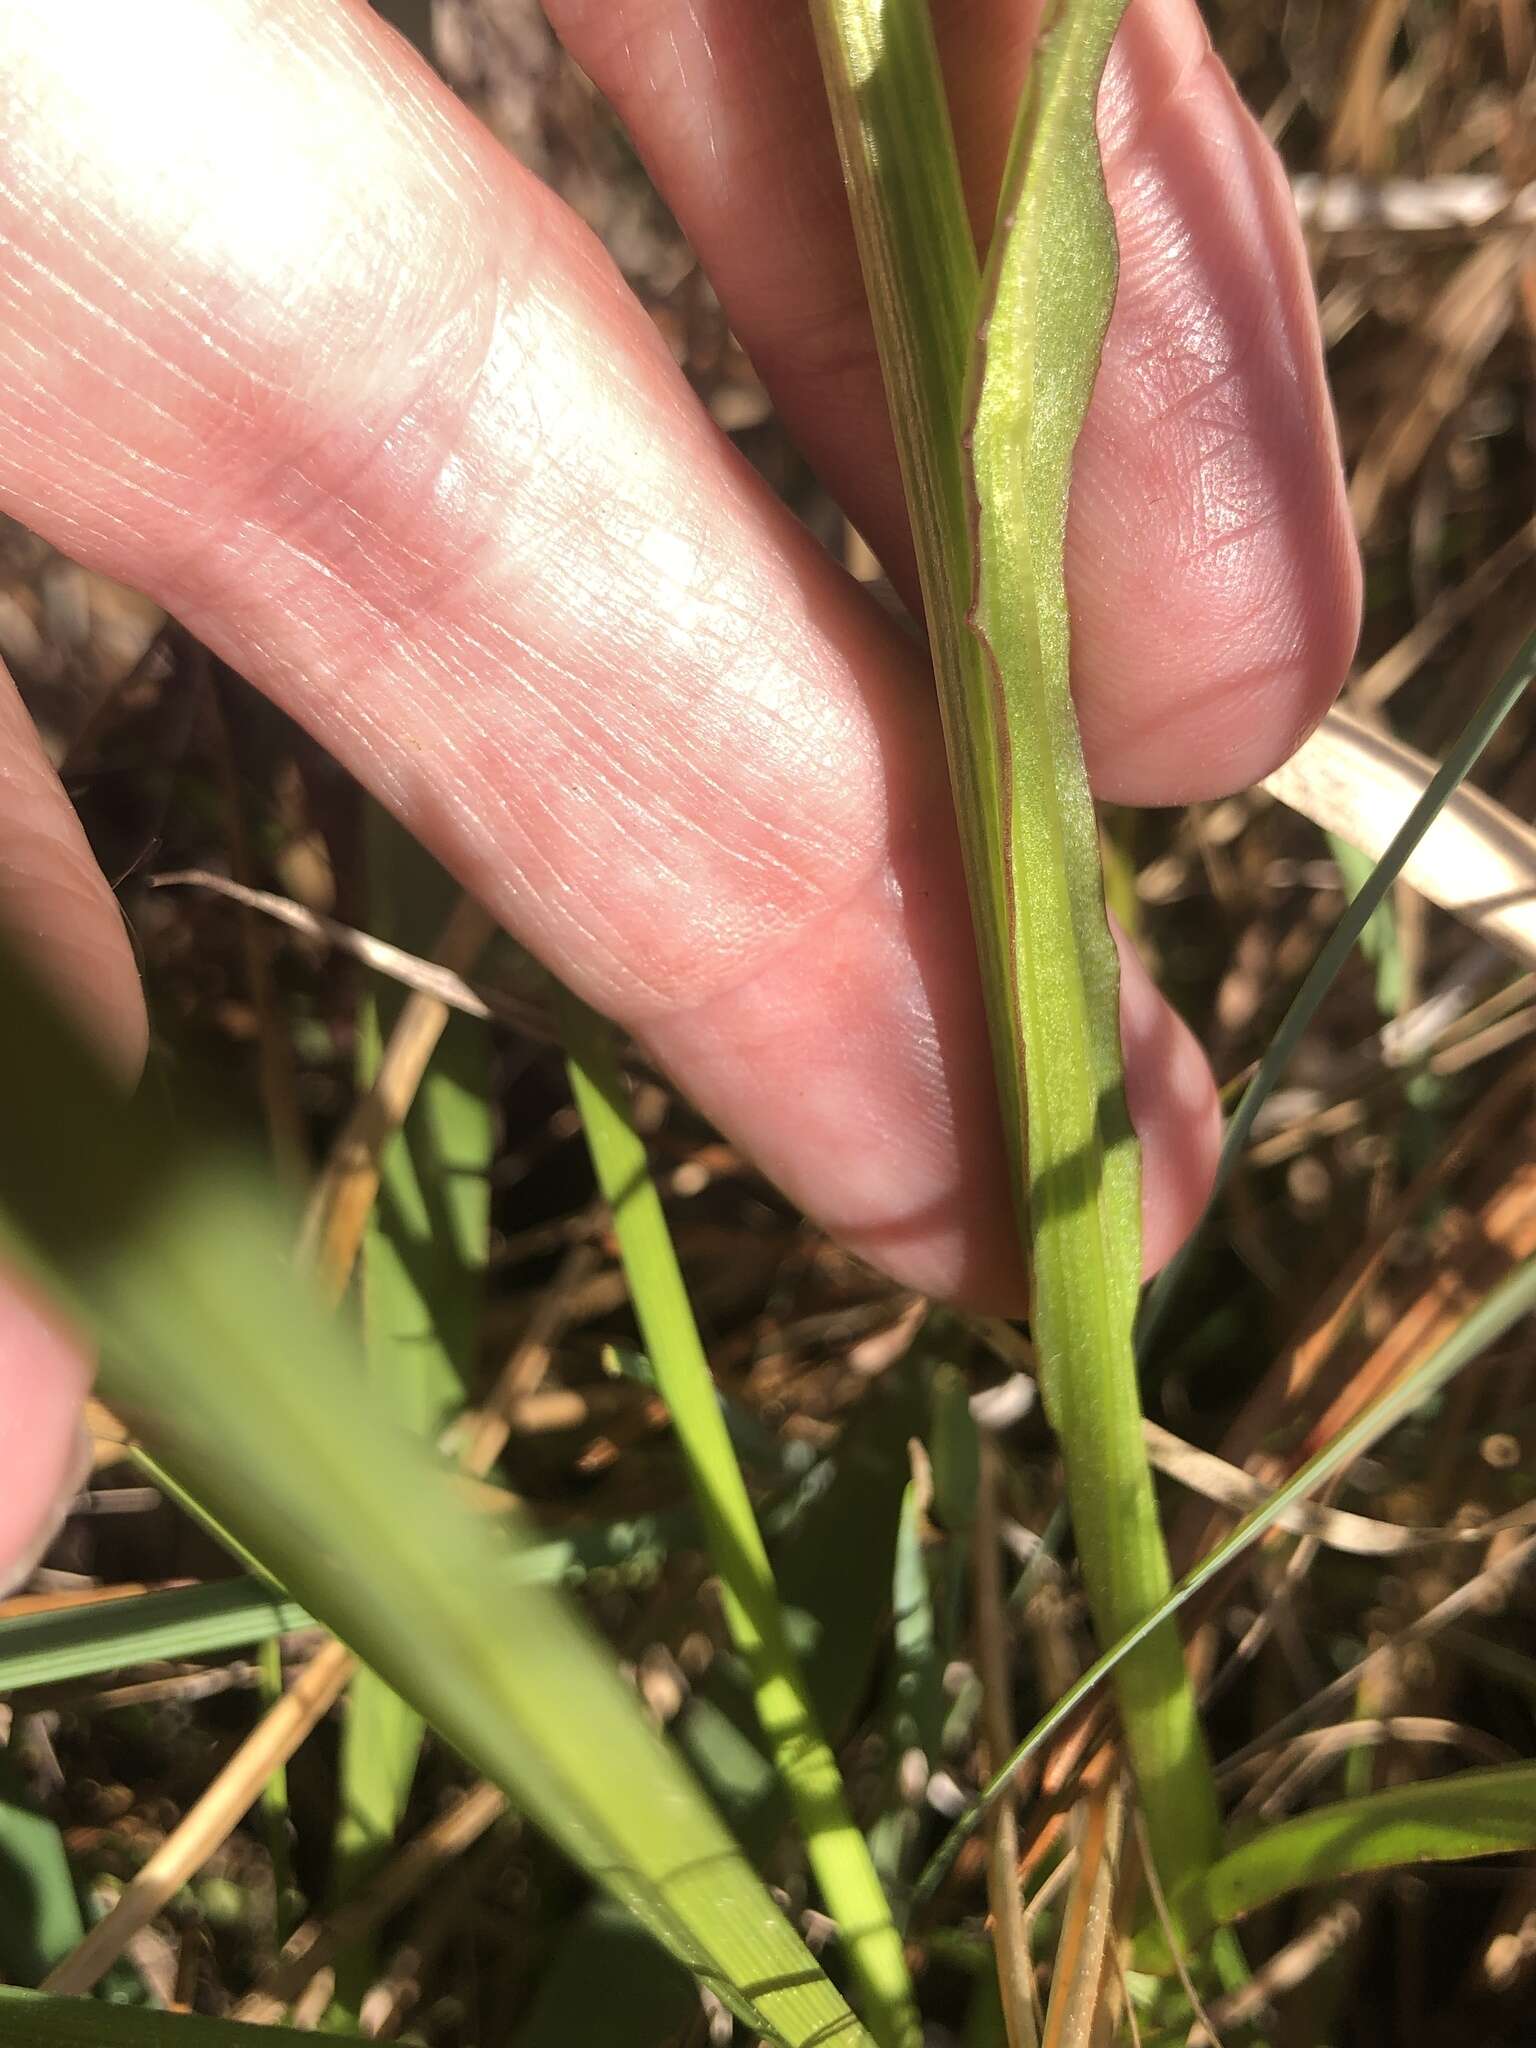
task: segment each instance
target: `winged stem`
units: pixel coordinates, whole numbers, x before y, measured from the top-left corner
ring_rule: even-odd
[[[1118,960],[1106,920],[1096,824],[1071,702],[1064,548],[1072,455],[1093,387],[1114,291],[1117,255],[1095,131],[1097,86],[1125,0],[1058,0],[1039,45],[1020,108],[992,246],[978,275],[925,0],[813,0],[912,520],[993,1039],[1002,1115],[1033,1279],[1032,1317],[1048,1410],[1062,1445],[1076,1542],[1098,1631],[1112,1642],[1158,1605],[1171,1583],[1141,1431],[1131,1334],[1140,1278],[1139,1156],[1124,1108],[1118,1021]],[[1155,1851],[1170,1884],[1213,1852],[1219,1835],[1214,1789],[1176,1632],[1161,1629],[1120,1670],[1120,1705]]]

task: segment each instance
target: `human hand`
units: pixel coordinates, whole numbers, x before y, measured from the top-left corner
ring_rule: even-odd
[[[809,1214],[910,1286],[1017,1309],[1023,1286],[932,685],[916,648],[803,532],[717,432],[588,231],[500,149],[358,0],[10,0],[0,15],[0,505],[79,559],[150,593],[317,736],[515,933],[588,1000],[613,1015]],[[1121,803],[1177,803],[1247,785],[1293,750],[1341,682],[1357,629],[1358,585],[1304,257],[1280,169],[1207,48],[1193,0],[1133,0],[1100,105],[1122,251],[1121,292],[1077,469],[1068,552],[1077,698],[1095,787]],[[904,593],[914,584],[895,461],[808,18],[799,0],[549,0],[554,26],[622,115],[791,430]],[[117,908],[13,693],[0,695],[0,912],[130,1069],[144,1044],[143,1002]],[[1122,1004],[1131,1108],[1143,1141],[1148,1265],[1168,1257],[1202,1206],[1218,1121],[1204,1057],[1129,957]],[[64,1330],[0,1285],[0,1578],[15,1568],[67,1483],[84,1368]],[[986,222],[1031,35],[1019,0],[940,0],[940,23],[975,222]]]

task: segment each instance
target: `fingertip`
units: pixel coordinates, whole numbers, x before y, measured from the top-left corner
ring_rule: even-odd
[[[0,921],[87,1033],[116,1074],[129,1085],[139,1076],[147,1049],[147,1016],[133,948],[117,902],[96,861],[80,823],[13,684],[0,665]]]
[[[1306,254],[1284,170],[1213,52],[1192,0],[1134,0],[1099,102],[1107,172],[1121,245],[1121,281],[1094,406],[1077,453],[1069,572],[1074,608],[1074,668],[1086,750],[1099,794],[1120,802],[1179,803],[1222,794],[1257,781],[1287,756],[1321,718],[1347,675],[1359,626],[1361,581]]]
[[[22,1581],[32,1570],[61,1525],[70,1502],[89,1468],[89,1447],[81,1432],[80,1410],[90,1378],[83,1348],[61,1318],[11,1273],[0,1274],[0,1593]]]

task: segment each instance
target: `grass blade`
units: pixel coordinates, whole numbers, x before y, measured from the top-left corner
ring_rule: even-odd
[[[1111,1641],[1161,1599],[1170,1582],[1140,1430],[1130,1332],[1140,1275],[1139,1163],[1121,1097],[1116,957],[1105,919],[1097,833],[1070,699],[1063,552],[1071,457],[1094,381],[1115,282],[1115,246],[1094,131],[1097,85],[1123,0],[1069,0],[1043,41],[1026,89],[985,281],[978,277],[924,0],[817,0],[816,19],[912,520],[969,883],[1003,1116],[1023,1230],[1033,1231],[1034,1315],[1045,1397],[1065,1454],[1074,1525],[1100,1637]],[[1217,1832],[1215,1797],[1176,1637],[1155,1638],[1121,1677],[1122,1707],[1159,1857],[1175,1873],[1212,1848]]]
[[[634,1125],[609,1026],[572,996],[560,1003],[570,1077],[600,1188],[609,1205],[641,1335],[689,1472],[732,1639],[749,1670],[760,1721],[799,1822],[827,1910],[835,1920],[873,2033],[885,2048],[912,2048],[922,2038],[900,1940],[867,1844],[848,1809],[837,1763],[820,1729],[797,1656],[791,1646],[767,1551],[743,1480],[642,1140]]]
[[[826,1478],[773,1546],[780,1595],[806,1644],[805,1670],[819,1724],[841,1736],[870,1690],[879,1658],[909,1441],[923,1423],[921,1366],[909,1357],[876,1383],[827,1457]],[[699,2003],[687,1979],[608,1898],[591,1900],[562,1935],[513,2047],[649,2048],[685,2035]],[[763,1753],[764,1742],[740,1660],[719,1657],[673,1726],[679,1745],[749,1855],[759,1863],[773,1855],[787,1821],[785,1790]]]
[[[997,1079],[1011,1144],[1023,1128],[1023,1104],[1006,999],[1009,970],[1005,940],[994,910],[1004,891],[1001,847],[987,821],[1001,814],[1003,773],[982,649],[964,624],[973,586],[964,448],[966,369],[975,329],[980,279],[927,0],[811,0],[824,80],[842,161],[905,490],[969,886]]]
[[[261,1644],[314,1625],[314,1618],[299,1603],[284,1599],[261,1580],[237,1579],[131,1596],[48,1612],[0,1619],[0,1693],[65,1684],[148,1662],[194,1659]],[[696,1525],[689,1514],[640,1516],[591,1526],[528,1544],[520,1553],[523,1582],[551,1586],[576,1585],[592,1575],[614,1574],[627,1579],[655,1571],[670,1548],[696,1541]]]
[[[306,1610],[257,1581],[240,1579],[144,1594],[0,1620],[0,1693],[95,1677],[137,1663],[211,1656],[260,1643],[311,1624]]]
[[[489,1237],[489,1170],[493,1128],[487,1099],[489,1042],[483,1022],[451,1014],[404,1121],[381,1157],[379,1197],[368,1219],[359,1261],[364,1358],[373,1384],[416,1435],[434,1443],[463,1402],[478,1322]],[[352,1896],[384,1861],[400,1824],[415,1775],[424,1726],[422,1717],[373,1671],[364,1668],[350,1685],[341,1745],[332,1884],[333,1904]],[[380,808],[369,805],[366,830],[370,927],[387,941],[414,952],[428,950],[458,895],[456,884]],[[402,991],[385,983],[365,991],[360,1022],[357,1075],[364,1091],[374,1083],[387,1040],[406,1002]],[[374,1972],[367,1944],[337,1961],[337,2006],[353,2014]]]
[[[942,1673],[928,1561],[924,1554],[924,1511],[917,1484],[909,1483],[903,1494],[893,1561],[891,1659],[883,1719],[891,1763],[885,1807],[869,1829],[870,1851],[888,1897],[905,1895],[908,1859],[923,1823],[920,1808],[906,1796],[903,1781],[912,1758],[920,1758],[926,1775],[935,1766],[941,1729]]]
[[[83,1938],[84,1926],[62,1835],[54,1821],[32,1807],[23,1776],[10,1755],[0,1749],[0,1970],[12,1981],[35,1986]]]
[[[7,950],[0,953],[0,1103],[8,1138],[0,1153],[0,1213],[8,1246],[103,1347],[102,1390],[136,1435],[251,1547],[286,1588],[348,1643],[755,2029],[794,2048],[814,2040],[866,2038],[676,1757],[652,1729],[606,1653],[557,1593],[527,1581],[510,1517],[493,1524],[463,1504],[446,1469],[370,1400],[350,1345],[291,1266],[292,1230],[251,1161],[187,1120],[168,1126],[145,1099],[125,1103],[57,1007]]]
[[[1521,1763],[1453,1773],[1438,1779],[1408,1783],[1326,1805],[1264,1829],[1187,1882],[1171,1902],[1174,1921],[1187,1941],[1198,1942],[1212,1931],[1297,1890],[1403,1866],[1455,1861],[1536,1849],[1536,1764]],[[1161,1942],[1150,1934],[1145,1942],[1149,1960]]]
[[[1465,784],[1451,795],[1402,870],[1407,886],[1527,967],[1536,967],[1536,829],[1482,790]],[[1262,789],[1333,837],[1357,848],[1369,864],[1381,858],[1439,764],[1400,738],[1336,705],[1295,755],[1263,779]]]

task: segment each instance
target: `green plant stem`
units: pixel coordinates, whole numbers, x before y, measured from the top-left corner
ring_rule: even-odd
[[[1017,1057],[1024,1070],[1028,1140],[1021,1210],[1028,1222],[1033,1282],[1031,1319],[1046,1410],[1061,1443],[1073,1532],[1099,1640],[1112,1643],[1163,1600],[1173,1584],[1145,1445],[1132,1337],[1141,1275],[1140,1156],[1124,1101],[1117,952],[1107,923],[1098,832],[1071,695],[1065,553],[1073,452],[1094,390],[1119,264],[1094,123],[1099,82],[1126,0],[1067,0],[1035,54],[1017,122],[983,286],[972,371],[976,581],[972,621],[993,669],[1007,767],[1004,820]],[[1220,1838],[1219,1808],[1197,1707],[1176,1629],[1156,1631],[1117,1674],[1119,1710],[1160,1875],[1171,1886],[1208,1859]]]
[[[901,1942],[867,1844],[848,1811],[838,1765],[818,1724],[788,1632],[765,1546],[738,1463],[642,1140],[634,1124],[610,1028],[574,996],[562,994],[561,1021],[570,1078],[600,1189],[608,1202],[640,1332],[689,1474],[732,1638],[749,1671],[758,1716],[801,1828],[823,1901],[838,1926],[871,2031],[884,2048],[914,2048],[921,2039]]]
[[[380,1156],[378,1197],[370,1212],[360,1249],[357,1292],[364,1356],[375,1395],[430,1444],[462,1408],[482,1303],[489,1228],[489,1170],[492,1147],[488,1033],[482,1020],[450,1015],[401,1126],[390,1136]],[[374,1672],[363,1666],[350,1682],[340,1744],[329,1905],[333,1911],[360,1892],[386,1859],[412,1794],[424,1728],[422,1717]],[[369,803],[364,825],[370,933],[415,953],[436,945],[460,895],[456,884],[385,811]],[[359,1093],[372,1091],[408,999],[401,989],[382,983],[365,988],[359,1008],[356,1059]],[[350,2027],[377,1972],[376,1941],[366,1936],[337,1954],[329,2032]]]
[[[1117,958],[1106,922],[1096,826],[1070,696],[1063,544],[1072,454],[1096,374],[1115,283],[1115,245],[1093,126],[1097,84],[1124,0],[1065,0],[1038,52],[1020,109],[992,248],[978,273],[926,0],[812,0],[911,518],[970,891],[1006,1141],[1034,1284],[1033,1322],[1049,1416],[1061,1443],[1079,1557],[1100,1640],[1112,1643],[1168,1594],[1171,1578],[1142,1437],[1131,1335],[1140,1272],[1139,1157],[1122,1107]],[[1176,1632],[1155,1634],[1117,1676],[1121,1712],[1159,1865],[1170,1885],[1212,1852],[1220,1832],[1214,1785]]]

